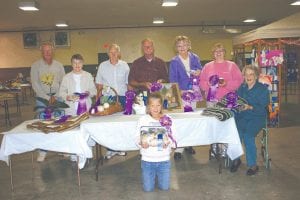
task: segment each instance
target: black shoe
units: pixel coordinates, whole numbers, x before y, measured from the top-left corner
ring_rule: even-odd
[[[234,160],[233,160],[230,170],[230,172],[234,173],[235,172],[236,172],[241,164],[241,160],[239,158]]]
[[[175,152],[174,155],[174,160],[180,160],[182,157],[181,153],[177,152]]]
[[[186,151],[190,154],[195,154],[196,153],[194,149],[191,147],[187,147],[183,149],[185,149],[185,151]]]
[[[248,169],[246,174],[249,176],[255,175],[258,171],[259,170],[258,166],[253,166],[255,167],[252,167]]]

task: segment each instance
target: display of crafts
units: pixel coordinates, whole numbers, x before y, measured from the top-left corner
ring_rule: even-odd
[[[21,87],[21,83],[17,82],[15,81],[17,80],[7,80],[9,81],[5,81],[5,82],[0,84],[0,90],[5,91],[19,90],[21,89],[20,85]]]
[[[27,128],[39,130],[45,133],[54,132],[60,132],[75,128],[75,127],[79,126],[81,122],[89,118],[88,112],[87,114],[86,112],[82,114],[77,116],[65,115],[57,119],[43,120],[36,121],[27,125]]]
[[[101,116],[110,115],[117,112],[121,112],[123,109],[119,101],[118,95],[115,89],[111,87],[105,86],[104,85],[102,92],[103,95],[99,98],[97,100],[94,105],[90,108],[89,113],[92,115],[97,116]],[[115,96],[112,95],[114,92]]]
[[[152,85],[150,91],[153,92],[158,92],[162,95],[163,99],[163,108],[168,111],[181,111],[181,106],[182,104],[180,96],[180,91],[179,91],[177,83],[152,83]]]

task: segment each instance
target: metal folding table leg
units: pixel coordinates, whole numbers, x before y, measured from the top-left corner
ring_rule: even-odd
[[[77,172],[78,184],[79,188],[81,184],[80,174],[79,161],[79,157],[77,154]]]
[[[101,144],[100,146],[97,142],[96,147],[96,164],[95,171],[96,177],[96,181],[98,181],[99,171],[99,163],[100,161],[102,166],[103,164],[103,157],[101,149]],[[99,158],[99,154],[100,152],[100,156]]]
[[[11,158],[9,158],[9,162],[10,174],[11,188],[11,192],[12,191],[14,190],[13,179],[12,165]]]

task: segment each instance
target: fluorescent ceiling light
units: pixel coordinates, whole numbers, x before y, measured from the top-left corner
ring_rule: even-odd
[[[56,27],[68,27],[68,24],[66,22],[62,21],[56,23]]]
[[[234,34],[241,33],[242,32],[241,29],[233,28],[225,28],[224,30],[229,33]]]
[[[178,0],[163,0],[162,6],[167,7],[177,6],[178,2]]]
[[[25,2],[19,2],[18,6],[19,8],[20,9],[26,11],[38,11],[39,9],[38,3],[34,1],[29,1]]]
[[[164,19],[161,17],[156,17],[154,18],[153,19],[153,24],[163,24],[164,23]]]
[[[242,22],[248,23],[251,23],[257,21],[254,19],[247,19]]]
[[[300,1],[294,1],[296,2],[289,4],[292,5],[296,6],[300,5]]]

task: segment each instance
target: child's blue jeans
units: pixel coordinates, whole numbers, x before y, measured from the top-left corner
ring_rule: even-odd
[[[155,185],[155,181],[157,175],[158,188],[162,190],[169,190],[170,180],[170,173],[171,163],[168,159],[168,161],[158,162],[149,162],[141,160],[142,176],[142,178],[143,188],[145,192],[149,192],[154,191]]]

